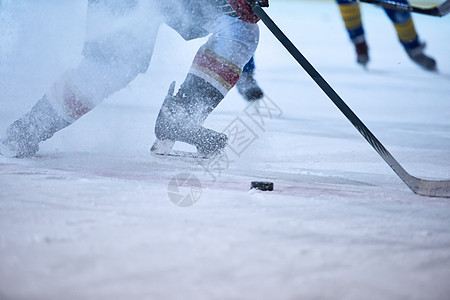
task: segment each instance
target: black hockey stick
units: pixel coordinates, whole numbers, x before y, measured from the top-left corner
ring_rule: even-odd
[[[442,17],[450,12],[450,0],[447,0],[439,5],[433,7],[427,8],[422,8],[411,5],[404,3],[398,2],[394,0],[361,0],[359,1],[377,5],[382,7],[392,9],[411,12],[434,16]]]
[[[264,11],[261,7],[257,5],[253,9],[255,14],[261,19],[268,28],[287,50],[297,61],[326,94],[330,99],[347,118],[367,141],[412,191],[417,194],[425,196],[436,197],[450,197],[450,180],[426,180],[414,177],[407,172],[388,151],[348,106],[325,80],[299,51],[295,46]]]

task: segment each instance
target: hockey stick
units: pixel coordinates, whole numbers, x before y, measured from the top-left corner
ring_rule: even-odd
[[[385,161],[400,178],[414,193],[425,196],[436,197],[450,197],[450,180],[428,180],[417,178],[409,174],[397,161],[356,115],[325,80],[299,51],[295,46],[264,11],[260,6],[256,5],[253,10],[255,14],[259,17],[268,28],[287,50],[297,61],[326,94],[330,99],[347,118],[366,140]]]
[[[434,7],[428,8],[422,8],[410,5],[406,3],[398,2],[394,0],[361,0],[359,1],[377,5],[382,7],[392,9],[411,12],[434,16],[442,17],[450,12],[450,0],[447,0],[439,5]]]

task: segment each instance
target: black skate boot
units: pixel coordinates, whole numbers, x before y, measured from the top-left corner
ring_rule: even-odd
[[[407,49],[406,51],[409,57],[417,64],[423,68],[428,71],[435,71],[437,70],[436,61],[432,58],[424,54],[424,49],[427,45],[425,43],[421,43],[419,46],[413,49]]]
[[[355,43],[355,47],[357,58],[357,63],[363,66],[364,67],[366,67],[369,61],[368,48],[367,43],[364,41],[363,41],[359,43]]]
[[[204,127],[201,125],[207,117],[221,101],[223,97],[216,89],[202,79],[190,73],[176,95],[173,95],[175,83],[172,83],[157,118],[155,128],[155,133],[157,140],[153,145],[151,149],[152,153],[159,154],[168,154],[176,140],[196,146],[199,157],[209,158],[220,154],[226,146],[228,139],[226,135]]]
[[[258,85],[255,79],[254,78],[253,73],[252,71],[248,72],[243,71],[236,85],[237,88],[239,93],[240,93],[243,98],[250,102],[255,101],[261,99],[264,95],[262,90]]]
[[[0,140],[0,154],[10,157],[21,158],[34,156],[39,149],[39,142],[43,141],[53,136],[54,133],[69,125],[69,123],[58,116],[48,101],[45,96],[35,104],[29,113],[14,122],[7,128],[5,137]]]

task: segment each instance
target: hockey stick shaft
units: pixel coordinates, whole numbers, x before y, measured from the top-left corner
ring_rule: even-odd
[[[413,192],[421,195],[441,197],[450,197],[450,181],[432,181],[419,179],[410,175],[397,161],[348,106],[327,82],[300,52],[289,39],[265,12],[260,6],[254,6],[255,13],[286,49],[296,60],[310,76],[319,86],[322,90],[347,118],[366,140]]]
[[[377,5],[382,7],[397,10],[423,14],[427,15],[434,16],[442,17],[450,12],[450,0],[447,0],[443,3],[437,6],[429,8],[422,8],[410,5],[406,3],[399,2],[392,0],[361,0],[359,1]]]

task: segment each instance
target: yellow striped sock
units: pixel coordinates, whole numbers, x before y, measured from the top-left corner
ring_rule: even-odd
[[[345,26],[348,30],[353,30],[362,26],[361,13],[360,8],[358,3],[353,3],[351,4],[339,4],[339,9],[341,13]]]
[[[394,24],[398,36],[401,42],[409,42],[415,40],[417,37],[417,33],[413,21],[411,17],[410,19],[403,23],[399,24]]]

